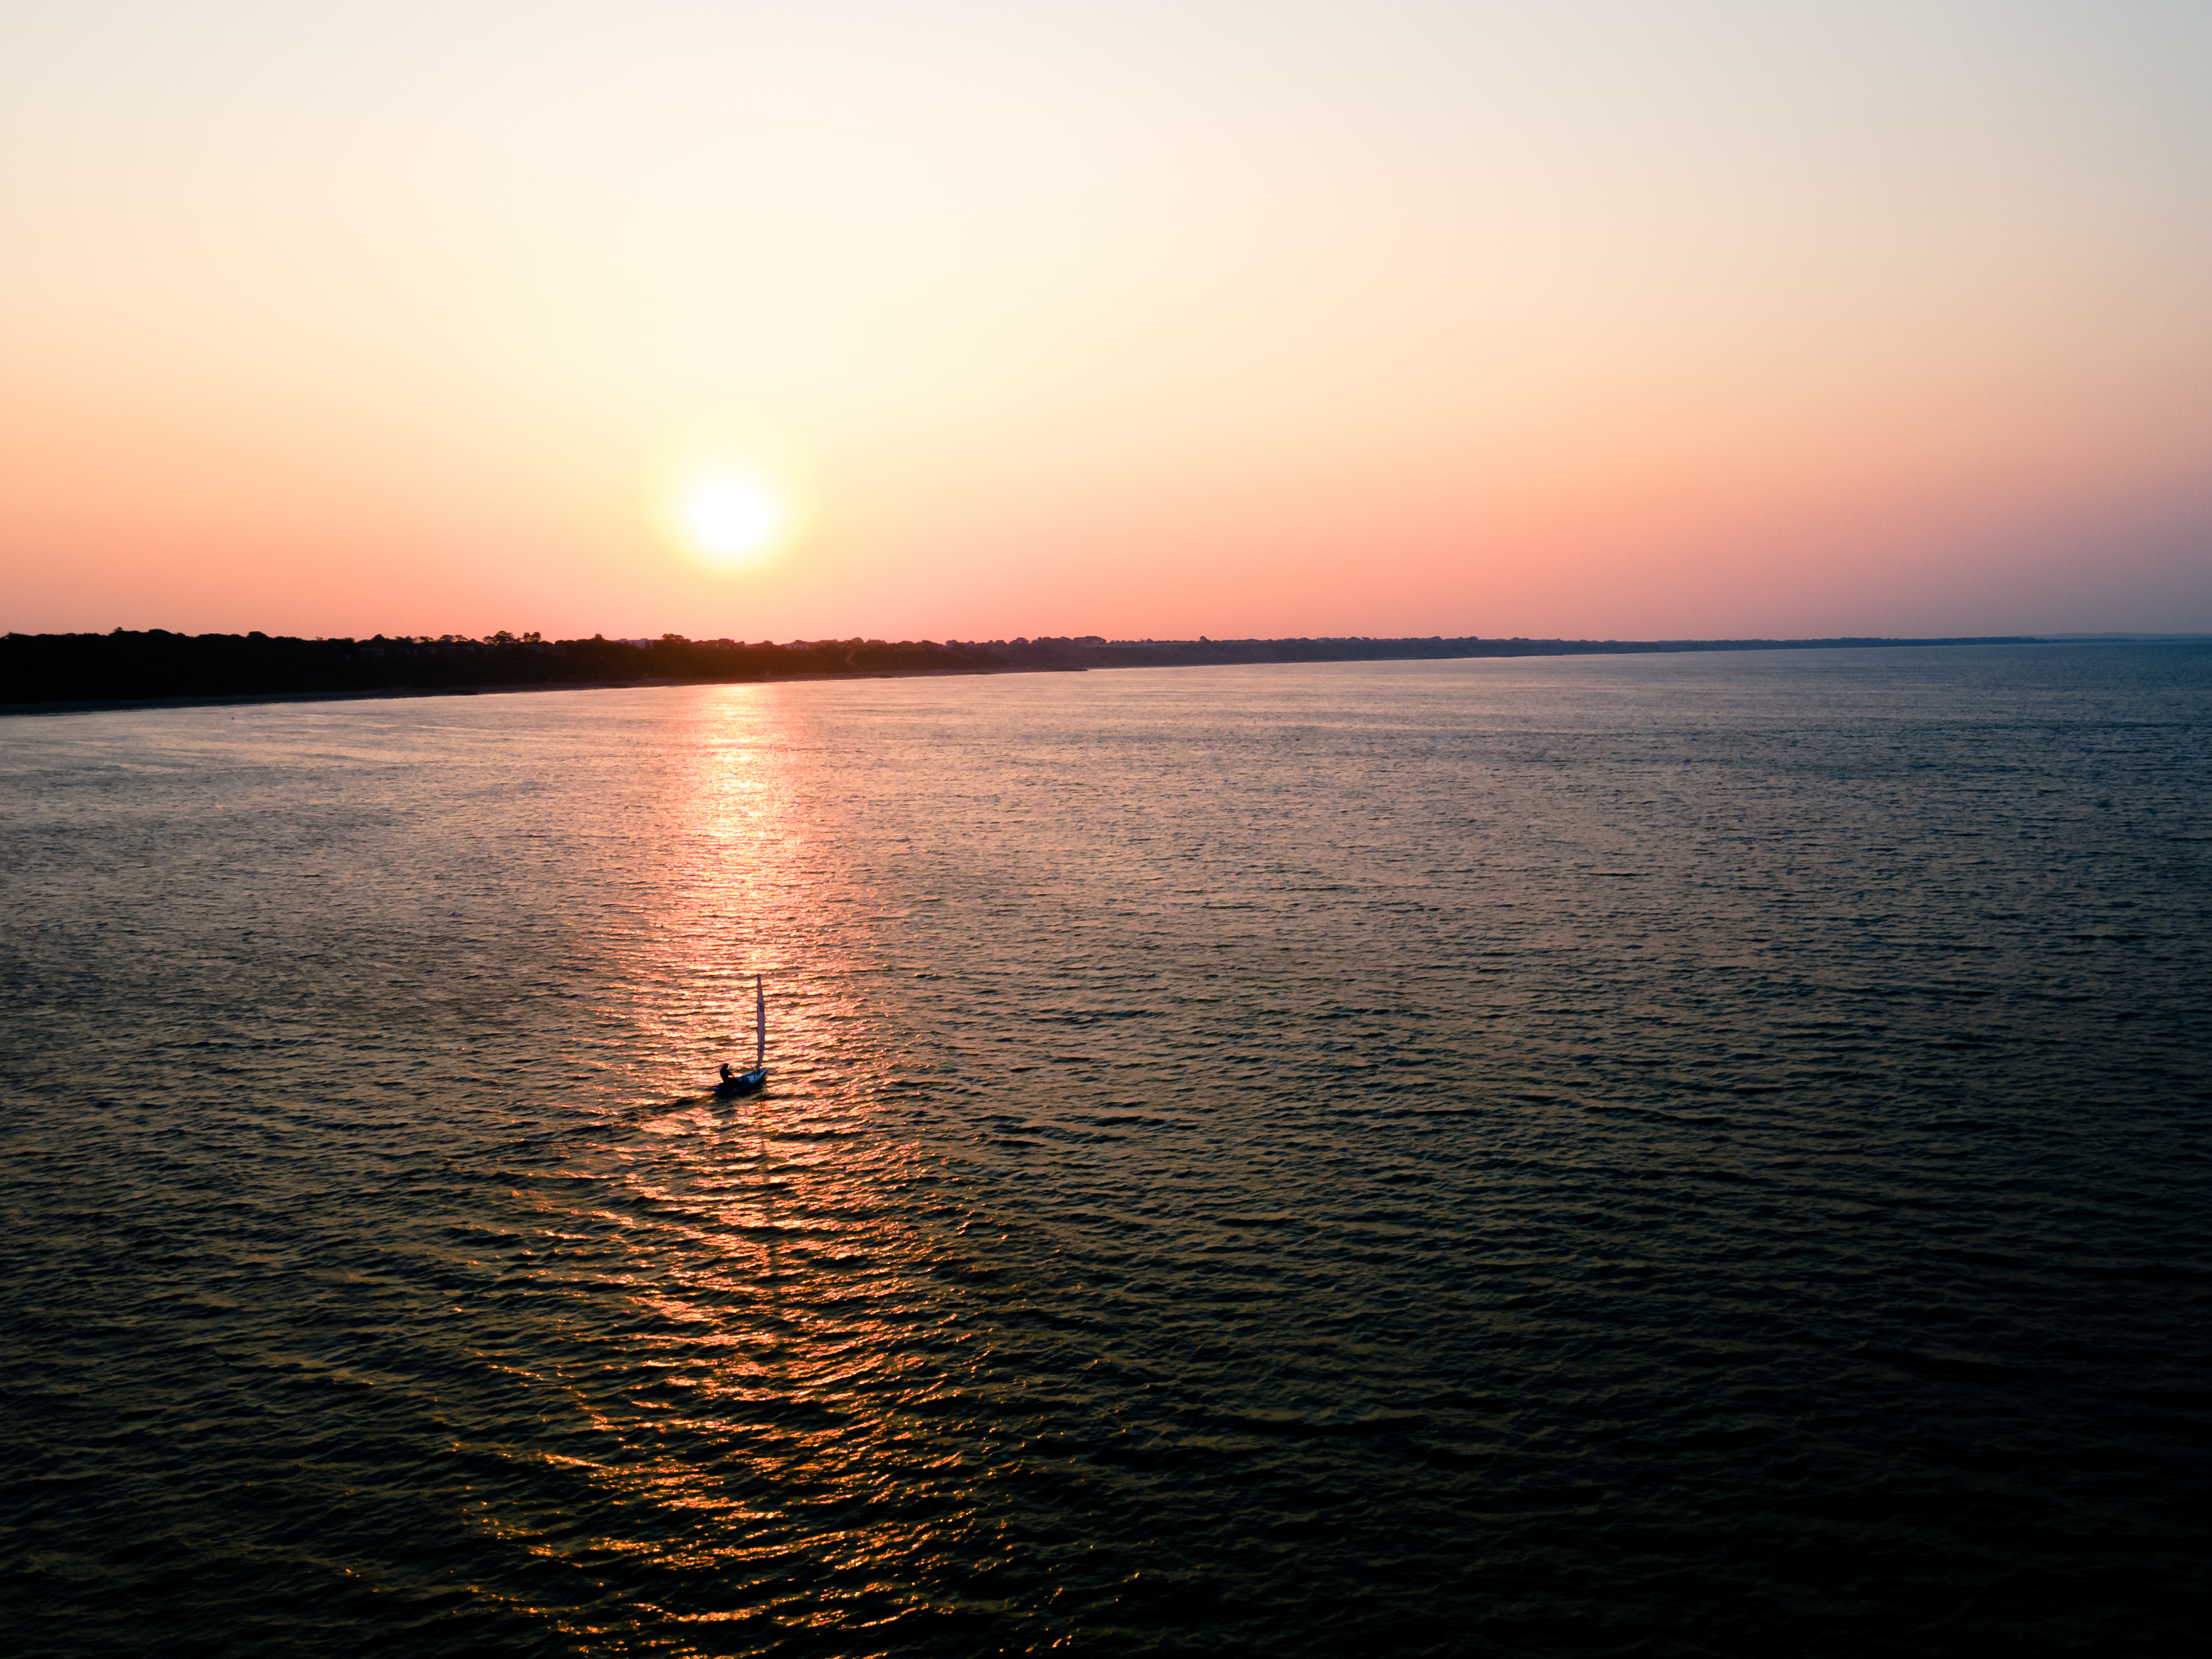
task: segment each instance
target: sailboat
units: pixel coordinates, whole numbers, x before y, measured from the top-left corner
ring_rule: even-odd
[[[726,1062],[720,1067],[721,1079],[713,1091],[717,1097],[732,1097],[750,1092],[763,1087],[769,1076],[765,1063],[765,1043],[766,1021],[764,990],[760,975],[756,975],[757,1057],[755,1068],[745,1072],[733,1072]]]

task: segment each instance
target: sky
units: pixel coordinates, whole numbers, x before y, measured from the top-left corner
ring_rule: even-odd
[[[13,9],[0,30],[0,628],[296,633],[946,638],[1468,635],[1635,638],[2212,630],[2212,5],[2154,0],[1763,3],[1129,0],[1107,3],[386,1],[374,7],[77,0]]]

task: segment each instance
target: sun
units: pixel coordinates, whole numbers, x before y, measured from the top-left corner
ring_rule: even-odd
[[[649,459],[641,503],[660,544],[690,565],[724,576],[757,577],[805,542],[812,526],[816,498],[812,471],[791,442],[771,434],[703,427],[666,437]]]
[[[721,476],[701,480],[686,494],[680,517],[685,538],[700,553],[717,562],[734,562],[763,552],[775,540],[782,523],[777,503],[760,484],[748,477]]]

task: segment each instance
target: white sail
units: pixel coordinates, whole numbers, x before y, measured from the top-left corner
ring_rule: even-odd
[[[757,974],[757,1069],[765,1066],[765,1036],[766,1023],[764,991],[760,975]]]

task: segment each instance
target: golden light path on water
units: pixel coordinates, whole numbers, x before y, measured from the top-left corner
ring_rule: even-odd
[[[961,1403],[945,1358],[983,1338],[949,1278],[946,1243],[915,1226],[915,1189],[929,1185],[930,1162],[866,1118],[866,1103],[896,1067],[866,1007],[868,981],[889,969],[866,949],[872,929],[897,917],[854,881],[809,789],[818,774],[793,762],[817,742],[789,691],[773,687],[720,689],[696,700],[670,778],[681,805],[663,878],[649,884],[619,973],[639,1035],[679,1079],[707,1079],[717,1060],[750,1054],[755,974],[769,988],[770,1091],[732,1102],[693,1095],[641,1115],[632,1135],[572,1150],[561,1180],[534,1182],[529,1196],[549,1292],[589,1288],[592,1311],[560,1320],[551,1363],[521,1376],[532,1394],[555,1394],[613,1454],[562,1458],[594,1493],[586,1513],[636,1517],[631,1534],[576,1536],[570,1513],[548,1514],[533,1528],[503,1502],[485,1501],[477,1516],[485,1531],[564,1564],[627,1558],[714,1577],[719,1606],[665,1609],[671,1625],[758,1625],[763,1638],[792,1626],[865,1630],[942,1600],[941,1586],[968,1568],[987,1468],[975,1468],[938,1433],[938,1419]],[[610,1624],[574,1626],[586,1640],[633,1639],[641,1608],[625,1604]],[[895,1500],[908,1486],[927,1514]]]

